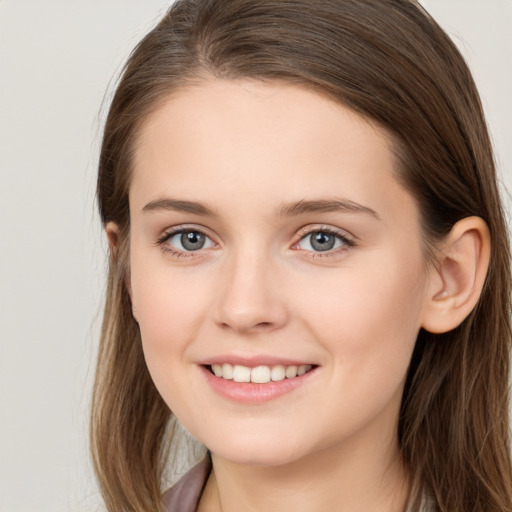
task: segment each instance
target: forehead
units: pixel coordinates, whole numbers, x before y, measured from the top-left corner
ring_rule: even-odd
[[[232,141],[245,146],[248,141],[269,143],[272,135],[280,135],[276,141],[284,151],[286,142],[294,143],[302,141],[315,143],[317,148],[319,142],[330,143],[334,138],[333,129],[346,141],[367,138],[378,139],[388,149],[391,145],[392,136],[384,129],[340,103],[309,88],[276,81],[258,81],[246,79],[232,80],[209,78],[178,89],[162,100],[145,121],[138,133],[136,157],[143,156],[148,144],[162,142],[164,137],[173,136],[173,140],[168,138],[164,141],[169,144],[179,140],[180,147],[185,139],[193,144],[195,136],[207,135],[203,143],[209,141],[217,147],[220,138],[228,145],[224,136],[229,136]],[[302,149],[312,148],[312,144],[305,144]],[[342,142],[339,137],[335,143]]]
[[[372,202],[378,207],[379,196],[400,187],[395,175],[396,162],[388,133],[343,105],[313,91],[293,85],[243,80],[228,80],[210,79],[179,91],[168,97],[145,122],[140,131],[136,147],[129,202],[137,208],[159,196],[170,195],[202,200],[202,195],[221,203],[227,199],[232,206],[259,195],[262,203],[282,201],[285,196],[299,200],[309,196],[344,195],[357,202]]]

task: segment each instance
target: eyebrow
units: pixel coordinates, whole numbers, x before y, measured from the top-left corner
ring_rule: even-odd
[[[380,218],[376,211],[370,208],[353,201],[346,199],[337,198],[337,199],[302,200],[295,202],[282,204],[277,210],[277,215],[281,217],[292,216],[297,216],[309,213],[343,212],[352,213],[363,213],[368,214],[380,220]],[[189,213],[201,216],[216,216],[214,210],[202,203],[198,202],[168,198],[151,201],[142,208],[142,212],[164,210]]]
[[[277,212],[279,216],[296,216],[308,213],[344,212],[351,213],[363,213],[368,214],[380,220],[380,218],[376,211],[368,207],[347,199],[339,198],[334,199],[320,200],[302,200],[292,203],[284,204],[279,208]]]
[[[204,204],[197,202],[168,198],[152,201],[144,206],[142,210],[143,212],[152,211],[166,210],[189,213],[202,216],[216,216],[215,212],[210,208]]]

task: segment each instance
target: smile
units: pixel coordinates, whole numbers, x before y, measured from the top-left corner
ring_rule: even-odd
[[[217,394],[233,402],[249,405],[256,405],[271,401],[301,388],[308,382],[315,381],[315,376],[319,374],[319,364],[304,364],[280,361],[269,361],[267,357],[267,364],[258,364],[257,357],[256,360],[244,362],[247,364],[237,364],[243,362],[234,360],[230,362],[210,361],[197,365],[209,387]]]
[[[261,365],[254,367],[250,367],[239,365],[233,365],[228,362],[223,364],[212,364],[210,367],[211,372],[217,377],[227,380],[232,380],[238,383],[251,383],[265,384],[271,382],[277,382],[286,379],[293,379],[301,376],[312,370],[313,366],[309,364],[283,366],[285,365],[277,365],[271,366]]]

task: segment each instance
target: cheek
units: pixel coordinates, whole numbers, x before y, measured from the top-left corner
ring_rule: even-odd
[[[376,259],[381,264],[367,265],[349,269],[324,286],[317,286],[306,296],[307,303],[302,306],[304,310],[309,309],[310,328],[314,331],[317,338],[322,340],[340,363],[357,368],[376,366],[387,366],[394,371],[407,367],[421,323],[421,318],[426,286],[425,273],[421,257],[414,258],[409,261],[403,261],[399,258],[388,258],[381,257]],[[328,291],[322,293],[321,289]]]
[[[138,266],[135,259],[132,269],[132,299],[135,316],[139,325],[143,351],[147,366],[155,385],[171,410],[181,411],[190,399],[189,395],[192,391],[189,387],[183,386],[183,382],[189,382],[188,349],[195,338],[203,317],[200,298],[197,293],[197,287],[193,287],[185,280],[167,274],[160,269],[157,273],[151,266]]]
[[[311,303],[322,304],[311,314],[308,328],[331,356],[330,377],[336,397],[340,404],[337,412],[332,412],[348,430],[357,429],[385,410],[390,411],[389,422],[393,422],[400,402],[403,388],[420,325],[424,286],[422,266],[413,265],[386,266],[386,276],[379,276],[378,268],[361,273],[353,271],[337,284],[332,282],[330,294],[313,293],[308,298]],[[347,414],[352,418],[351,422],[346,421]]]
[[[206,295],[206,289],[203,282],[199,279],[191,279],[186,272],[173,272],[171,267],[166,268],[153,262],[148,258],[139,258],[134,249],[131,264],[131,278],[133,311],[139,325],[144,349],[148,357],[152,353],[163,356],[167,353],[175,353],[179,350],[183,351],[189,340],[193,339],[204,317],[204,312],[208,310],[205,303]]]

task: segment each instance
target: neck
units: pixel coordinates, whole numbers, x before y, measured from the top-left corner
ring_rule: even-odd
[[[330,446],[289,463],[277,466],[252,466],[234,463],[212,454],[213,469],[200,503],[199,512],[233,512],[243,510],[247,512],[261,512],[271,510],[275,512],[331,512],[336,509],[351,512],[395,512],[404,509],[408,491],[406,470],[402,464],[395,435],[392,442],[373,437],[375,442],[368,443],[368,438]]]

